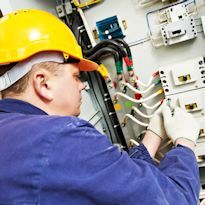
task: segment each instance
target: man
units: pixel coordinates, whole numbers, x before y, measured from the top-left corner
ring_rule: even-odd
[[[84,85],[79,79],[80,70],[88,71],[97,69],[97,64],[82,58],[81,50],[70,30],[59,20],[47,12],[36,10],[22,10],[8,15],[0,19],[0,62],[1,66],[0,89],[3,98],[0,102],[0,162],[1,166],[0,173],[0,204],[59,205],[67,204],[72,205],[106,205],[111,204],[122,205],[169,205],[192,205],[197,204],[199,189],[199,175],[196,160],[193,151],[198,135],[199,129],[197,123],[190,115],[177,108],[171,111],[170,107],[165,104],[156,113],[151,120],[146,134],[141,145],[130,150],[129,155],[125,151],[120,152],[117,147],[112,145],[108,139],[87,122],[77,117],[80,113],[81,95]],[[158,166],[152,160],[160,144],[161,140],[166,134],[172,139],[176,146],[166,154]],[[180,123],[182,119],[184,124]]]

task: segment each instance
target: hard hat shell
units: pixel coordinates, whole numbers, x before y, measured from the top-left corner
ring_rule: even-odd
[[[79,65],[80,70],[89,71],[93,70],[97,70],[98,66],[95,62],[88,60],[83,58],[81,48],[78,44],[71,30],[59,19],[53,15],[45,11],[32,9],[26,9],[13,12],[1,18],[0,19],[0,64],[8,64],[14,62],[18,62],[23,60],[37,53],[45,51],[59,51],[63,53],[65,59],[71,57],[80,60]]]

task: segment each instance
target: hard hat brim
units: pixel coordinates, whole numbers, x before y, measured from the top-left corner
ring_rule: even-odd
[[[91,61],[83,58],[78,60],[80,60],[79,65],[80,72],[81,71],[97,71],[99,66],[98,64],[92,61]]]

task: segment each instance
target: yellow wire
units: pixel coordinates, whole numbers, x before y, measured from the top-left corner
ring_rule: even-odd
[[[87,7],[94,4],[99,3],[103,0],[91,0],[81,4],[77,1],[79,0],[74,0],[72,1],[76,7],[81,8]]]

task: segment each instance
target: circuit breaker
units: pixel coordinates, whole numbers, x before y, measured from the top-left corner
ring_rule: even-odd
[[[166,7],[157,11],[149,12],[147,16],[149,25],[151,38],[152,42],[155,47],[159,47],[163,45],[166,46],[175,44],[196,38],[198,35],[196,22],[195,21],[196,11],[194,2],[190,2],[186,1],[187,2],[183,2],[167,7]],[[157,19],[158,17],[158,24],[156,24],[155,19]]]
[[[163,39],[164,45],[170,45],[178,43],[184,41],[192,39],[196,37],[197,37],[197,35],[196,26],[193,18],[188,18],[174,22],[172,22],[162,26],[161,29],[161,34]]]
[[[204,160],[205,156],[205,100],[204,102],[205,96],[205,60],[203,56],[195,58],[189,60],[174,64],[160,67],[159,71],[163,89],[165,94],[165,98],[174,102],[175,103],[187,112],[191,113],[197,120],[200,126],[200,131],[195,153],[198,160],[199,166],[204,166],[205,164]]]

